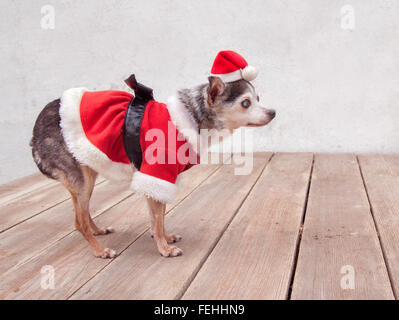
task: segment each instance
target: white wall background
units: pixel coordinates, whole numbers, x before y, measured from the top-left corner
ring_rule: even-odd
[[[270,126],[254,131],[256,150],[339,152],[399,152],[399,0],[261,0],[257,1],[227,0],[212,1],[178,0],[0,0],[0,184],[36,171],[28,146],[35,118],[46,103],[60,96],[64,89],[77,86],[85,86],[92,89],[125,89],[122,79],[134,72],[140,81],[154,87],[158,101],[163,101],[178,88],[193,86],[205,81],[216,53],[223,49],[237,50],[261,71],[255,84],[265,105],[276,109],[279,115]],[[356,25],[353,31],[341,29],[341,7],[350,4],[355,10]],[[41,7],[49,4],[55,7],[55,30],[41,29]]]

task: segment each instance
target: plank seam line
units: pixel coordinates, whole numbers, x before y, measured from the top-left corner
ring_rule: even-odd
[[[67,201],[71,199],[71,198],[69,195],[66,199],[62,200],[51,206],[43,210],[16,223],[0,231],[0,234],[9,230],[41,214],[57,206],[62,204]],[[97,186],[103,184],[106,180],[105,180],[101,182],[97,184],[95,185]],[[30,194],[31,192],[27,193],[26,192],[25,196]],[[41,189],[41,188],[34,190],[37,191]],[[34,192],[33,190],[32,192]]]
[[[35,187],[29,191],[21,191],[15,195],[16,194],[10,194],[1,199],[0,200],[0,205],[3,205],[9,202],[13,202],[30,194],[38,191],[38,190],[47,188],[53,185],[56,185],[56,183],[53,179],[52,181],[49,177],[48,181],[44,181],[43,184]]]
[[[68,300],[80,290],[88,283],[106,268],[112,263],[118,259],[122,254],[125,251],[138,240],[147,233],[150,228],[148,226],[144,231],[137,236],[128,246],[119,252],[119,253],[115,258],[110,260],[91,277],[80,286],[65,299]],[[202,181],[189,193],[179,201],[171,208],[166,212],[165,216],[169,214],[172,211],[178,206],[188,197],[196,190],[206,181],[218,171],[222,168],[223,165],[220,165],[213,171]]]
[[[62,240],[71,234],[75,232],[79,232],[75,229],[73,229],[62,236],[56,240],[50,243],[39,251],[30,257],[23,261],[18,263],[10,269],[7,272],[7,273],[19,267],[28,263],[34,259],[42,254],[42,252],[55,245],[60,241]],[[116,206],[134,195],[134,193],[132,193],[118,201],[110,206],[105,208],[101,211],[95,216],[91,218],[95,219],[102,215]]]
[[[235,218],[255,186],[258,182],[260,178],[263,174],[267,166],[268,166],[275,154],[273,153],[266,162],[263,167],[260,173],[257,177],[253,184],[229,220],[226,225],[222,230],[219,236],[215,240],[211,246],[209,250],[201,260],[189,278],[183,286],[179,293],[174,297],[174,300],[181,300],[184,295],[194,280],[205,263],[214,250],[227,229],[228,229],[232,222]]]
[[[393,295],[395,299],[396,301],[397,299],[397,294],[395,290],[395,288],[393,284],[393,279],[386,253],[386,251],[382,242],[379,229],[375,218],[374,211],[367,186],[359,159],[358,155],[356,155],[356,158],[361,177],[362,181],[366,194],[370,210],[370,212],[373,222],[377,235],[378,240],[381,250],[384,262],[387,272]]]
[[[298,231],[297,239],[294,253],[294,257],[292,269],[290,276],[290,278],[288,290],[286,298],[286,300],[291,300],[293,286],[297,267],[300,249],[300,247],[302,239],[303,231],[308,204],[309,197],[310,193],[311,185],[313,174],[315,160],[315,156],[313,153],[312,158],[312,162],[308,180],[307,191],[305,196],[303,209],[300,227]]]

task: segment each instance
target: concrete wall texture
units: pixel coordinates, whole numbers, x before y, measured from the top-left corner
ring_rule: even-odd
[[[60,96],[64,89],[81,85],[91,89],[127,89],[122,80],[134,72],[140,81],[154,87],[158,101],[163,101],[177,89],[205,82],[216,52],[225,49],[233,49],[241,54],[261,71],[254,83],[265,105],[277,109],[278,116],[269,127],[254,130],[255,150],[280,151],[347,152],[399,152],[399,132],[397,123],[399,118],[399,0],[222,0],[218,1],[170,0],[41,0],[0,0],[0,94],[1,98],[0,119],[0,184],[37,171],[28,145],[35,119],[46,103]],[[54,10],[54,29],[51,23],[51,10]]]

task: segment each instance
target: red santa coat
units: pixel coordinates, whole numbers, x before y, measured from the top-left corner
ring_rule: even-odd
[[[172,202],[176,192],[176,182],[180,173],[188,169],[199,162],[199,158],[196,153],[195,142],[197,129],[183,106],[174,98],[170,99],[167,105],[151,100],[146,106],[142,119],[140,130],[140,145],[142,152],[142,162],[138,172],[133,166],[126,153],[123,140],[123,129],[126,110],[134,95],[121,91],[108,91],[90,92],[83,88],[74,88],[66,91],[62,96],[60,111],[62,132],[68,148],[78,161],[89,166],[108,179],[117,180],[132,180],[131,186],[135,191],[162,202]],[[184,135],[178,131],[189,132]]]

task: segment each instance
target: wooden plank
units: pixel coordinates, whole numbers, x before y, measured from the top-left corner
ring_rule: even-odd
[[[62,185],[55,181],[47,178],[41,174],[36,174],[19,179],[6,185],[0,186],[0,233],[20,223],[25,220],[34,216],[70,198],[70,195]],[[217,160],[221,163],[228,160],[231,156],[230,154],[208,154],[208,160],[210,164],[211,158]],[[104,177],[98,177],[96,184],[97,185],[105,181]]]
[[[28,261],[4,276],[0,276],[0,299],[66,299],[108,264],[112,261],[95,258],[88,244],[77,231],[72,233],[49,247],[34,258]],[[103,245],[121,252],[147,230],[149,225],[149,216],[146,202],[141,196],[133,195],[110,209],[104,214],[99,216],[94,220],[101,226],[107,226],[112,225],[116,229],[115,233],[99,238]],[[221,165],[209,165],[207,166],[197,166],[181,176],[178,195],[174,203],[168,206],[169,211],[177,205],[211,175],[219,169]],[[41,268],[46,265],[51,265],[55,271],[55,290],[43,290],[40,285],[41,279]],[[152,238],[147,240],[151,242]]]
[[[55,184],[55,181],[48,178],[41,174],[37,173],[37,174],[30,175],[16,180],[6,184],[0,185],[0,204],[4,203],[21,196],[22,195],[30,192],[34,190],[50,184]]]
[[[65,236],[74,230],[74,211],[72,201],[68,200],[14,227],[0,234],[0,274],[10,272],[17,266],[31,258],[59,239]],[[95,188],[91,204],[91,211],[95,217],[132,194],[132,191],[128,189],[128,185],[118,184],[106,181]]]
[[[182,299],[232,299],[286,299],[289,290],[291,273],[294,264],[295,252],[306,199],[313,157],[309,152],[299,154],[278,154],[274,156],[237,215],[184,295]]]
[[[293,285],[292,299],[393,299],[393,294],[371,213],[357,161],[354,155],[345,154],[341,155],[322,154],[316,155],[303,233]]]
[[[57,182],[45,184],[42,188],[37,188],[32,191],[14,199],[8,202],[3,202],[0,206],[0,233],[5,231],[16,225],[53,207],[69,199],[70,199],[70,194],[63,185]],[[104,178],[99,178],[96,183],[96,185],[100,184],[105,181]]]
[[[397,298],[399,293],[399,197],[399,155],[382,155],[370,154],[368,155],[359,155],[358,157],[361,168],[368,193],[375,220],[380,237],[381,244],[384,251],[385,257],[390,274],[391,283]]]
[[[210,252],[231,220],[265,166],[270,155],[255,156],[252,173],[245,176],[234,176],[234,166],[228,165],[224,166],[206,181],[184,201],[172,211],[166,220],[167,228],[182,235],[184,240],[178,246],[184,250],[183,256],[174,258],[164,258],[160,256],[153,241],[150,241],[148,232],[134,243],[107,267],[72,296],[73,299],[104,299],[108,298],[117,299],[172,299],[179,296]]]

